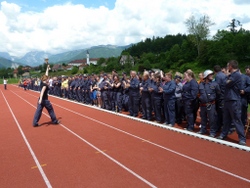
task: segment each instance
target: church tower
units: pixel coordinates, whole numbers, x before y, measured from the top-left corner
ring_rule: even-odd
[[[87,49],[86,59],[87,57],[87,65],[90,65],[89,56],[89,51]]]

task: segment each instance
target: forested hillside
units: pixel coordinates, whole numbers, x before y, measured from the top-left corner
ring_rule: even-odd
[[[210,68],[215,65],[218,64],[222,66],[225,66],[229,59],[235,59],[239,61],[240,66],[243,67],[248,64],[250,64],[250,31],[242,29],[241,28],[238,32],[234,32],[225,30],[221,30],[216,33],[212,38],[204,40],[202,44],[200,54],[198,55],[197,47],[193,42],[193,35],[167,35],[163,38],[158,37],[148,38],[144,41],[142,41],[123,51],[123,55],[124,54],[128,53],[137,59],[136,66],[139,70],[155,68],[159,68],[163,70],[167,70],[171,69],[175,70],[184,71],[189,68],[200,70]]]
[[[236,59],[239,63],[241,68],[245,66],[245,65],[250,64],[250,31],[242,28],[236,29],[237,26],[234,19],[229,24],[229,30],[219,30],[214,36],[201,38],[197,32],[191,33],[188,35],[176,34],[178,35],[167,35],[163,38],[159,37],[148,38],[145,40],[138,43],[123,51],[123,54],[129,54],[136,58],[136,67],[140,72],[144,69],[159,68],[163,70],[170,70],[168,69],[183,71],[190,68],[198,71],[213,67],[214,65],[218,64],[222,66],[226,66],[226,63],[231,59]]]

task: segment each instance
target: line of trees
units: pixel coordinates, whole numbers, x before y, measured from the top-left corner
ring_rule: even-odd
[[[134,57],[136,57],[136,69],[140,71],[144,69],[159,68],[166,71],[170,69],[173,70],[185,71],[186,69],[191,68],[198,71],[206,69],[218,64],[224,67],[229,59],[237,59],[242,67],[250,63],[250,31],[242,28],[242,24],[237,20],[233,19],[228,26],[229,29],[218,30],[214,36],[210,37],[210,27],[215,24],[206,15],[198,19],[192,16],[185,21],[186,26],[189,33],[188,35],[176,34],[178,35],[167,35],[162,38],[158,37],[148,38],[145,40],[140,42],[125,50],[123,53],[128,53]]]

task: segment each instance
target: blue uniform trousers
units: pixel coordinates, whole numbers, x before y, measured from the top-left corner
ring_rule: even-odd
[[[83,101],[82,100],[82,93],[81,89],[76,89],[76,100],[79,102]]]
[[[115,108],[118,112],[122,111],[122,97],[123,97],[121,92],[114,92],[115,104]]]
[[[202,106],[200,108],[201,124],[201,131],[202,133],[206,133],[207,129],[207,125],[209,122],[210,128],[210,135],[211,135],[215,136],[217,131],[217,121],[215,120],[217,120],[216,116],[217,117],[216,106],[217,105],[213,104],[212,103],[210,107]]]
[[[184,102],[184,110],[186,115],[187,123],[187,130],[193,131],[194,129],[194,110],[193,101],[191,100],[187,100],[185,101]]]
[[[115,92],[111,90],[110,92],[109,90],[110,100],[111,110],[114,111],[116,110],[116,93]]]
[[[129,97],[128,106],[130,115],[135,117],[138,116],[139,108],[139,100],[140,100],[139,96],[137,96],[129,95]]]
[[[181,98],[177,98],[177,99],[175,103],[175,113],[176,121],[179,125],[182,121],[183,109],[183,102]]]
[[[75,88],[73,91],[74,95],[74,99],[79,102],[78,91],[79,90]]]
[[[164,107],[165,123],[168,124],[175,125],[175,99],[167,100],[164,99]]]
[[[44,106],[45,107],[49,114],[52,121],[52,123],[57,123],[56,115],[55,115],[53,107],[50,102],[49,100],[42,100],[41,104],[38,103],[37,109],[34,116],[33,122],[33,126],[38,125],[38,123],[41,117]]]
[[[109,92],[108,90],[104,90],[102,93],[103,102],[104,108],[104,109],[109,110],[111,110],[111,106]]]
[[[74,100],[75,98],[74,89],[70,89],[69,92],[69,99]]]
[[[216,103],[217,118],[217,132],[220,131],[223,126],[223,119],[224,105],[224,101],[222,100]]]
[[[85,94],[85,98],[86,104],[91,104],[91,94],[90,90],[86,90]]]
[[[163,102],[163,99],[161,98],[153,98],[154,110],[155,118],[157,122],[161,122],[162,120],[162,110],[163,104],[162,106]]]
[[[142,96],[141,101],[142,107],[143,119],[151,120],[152,116],[152,105],[151,98],[151,94],[147,92],[142,92]]]
[[[60,87],[59,86],[55,86],[54,89],[54,95],[59,97],[60,95]]]
[[[238,134],[239,141],[244,141],[245,143],[246,139],[244,133],[244,127],[241,120],[241,102],[242,101],[238,100],[230,101],[225,101],[224,108],[224,114],[223,121],[224,119],[223,128],[221,133],[221,137],[226,137],[232,124],[236,127],[236,130]]]
[[[241,99],[242,108],[240,109],[242,110],[241,115],[241,119],[244,127],[246,125],[247,121],[247,112],[248,106],[247,97],[246,99],[245,97]]]
[[[129,95],[126,93],[125,92],[122,96],[122,108],[126,111],[128,111],[129,107]]]

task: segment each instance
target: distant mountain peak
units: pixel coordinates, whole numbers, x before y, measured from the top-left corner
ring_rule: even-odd
[[[20,65],[20,64],[32,66],[37,66],[43,64],[44,60],[46,56],[49,58],[49,62],[54,63],[68,63],[73,60],[82,59],[86,58],[87,50],[89,53],[90,58],[99,58],[118,57],[124,49],[128,48],[128,46],[119,46],[108,44],[109,45],[104,45],[94,46],[89,48],[83,49],[78,49],[65,52],[57,54],[51,54],[47,52],[43,51],[31,51],[25,54],[22,58],[18,58],[10,56],[9,54],[4,52],[0,52],[0,58],[2,57],[9,60],[10,64],[6,65],[6,67],[11,67],[12,65],[11,63],[18,63],[13,65]]]

